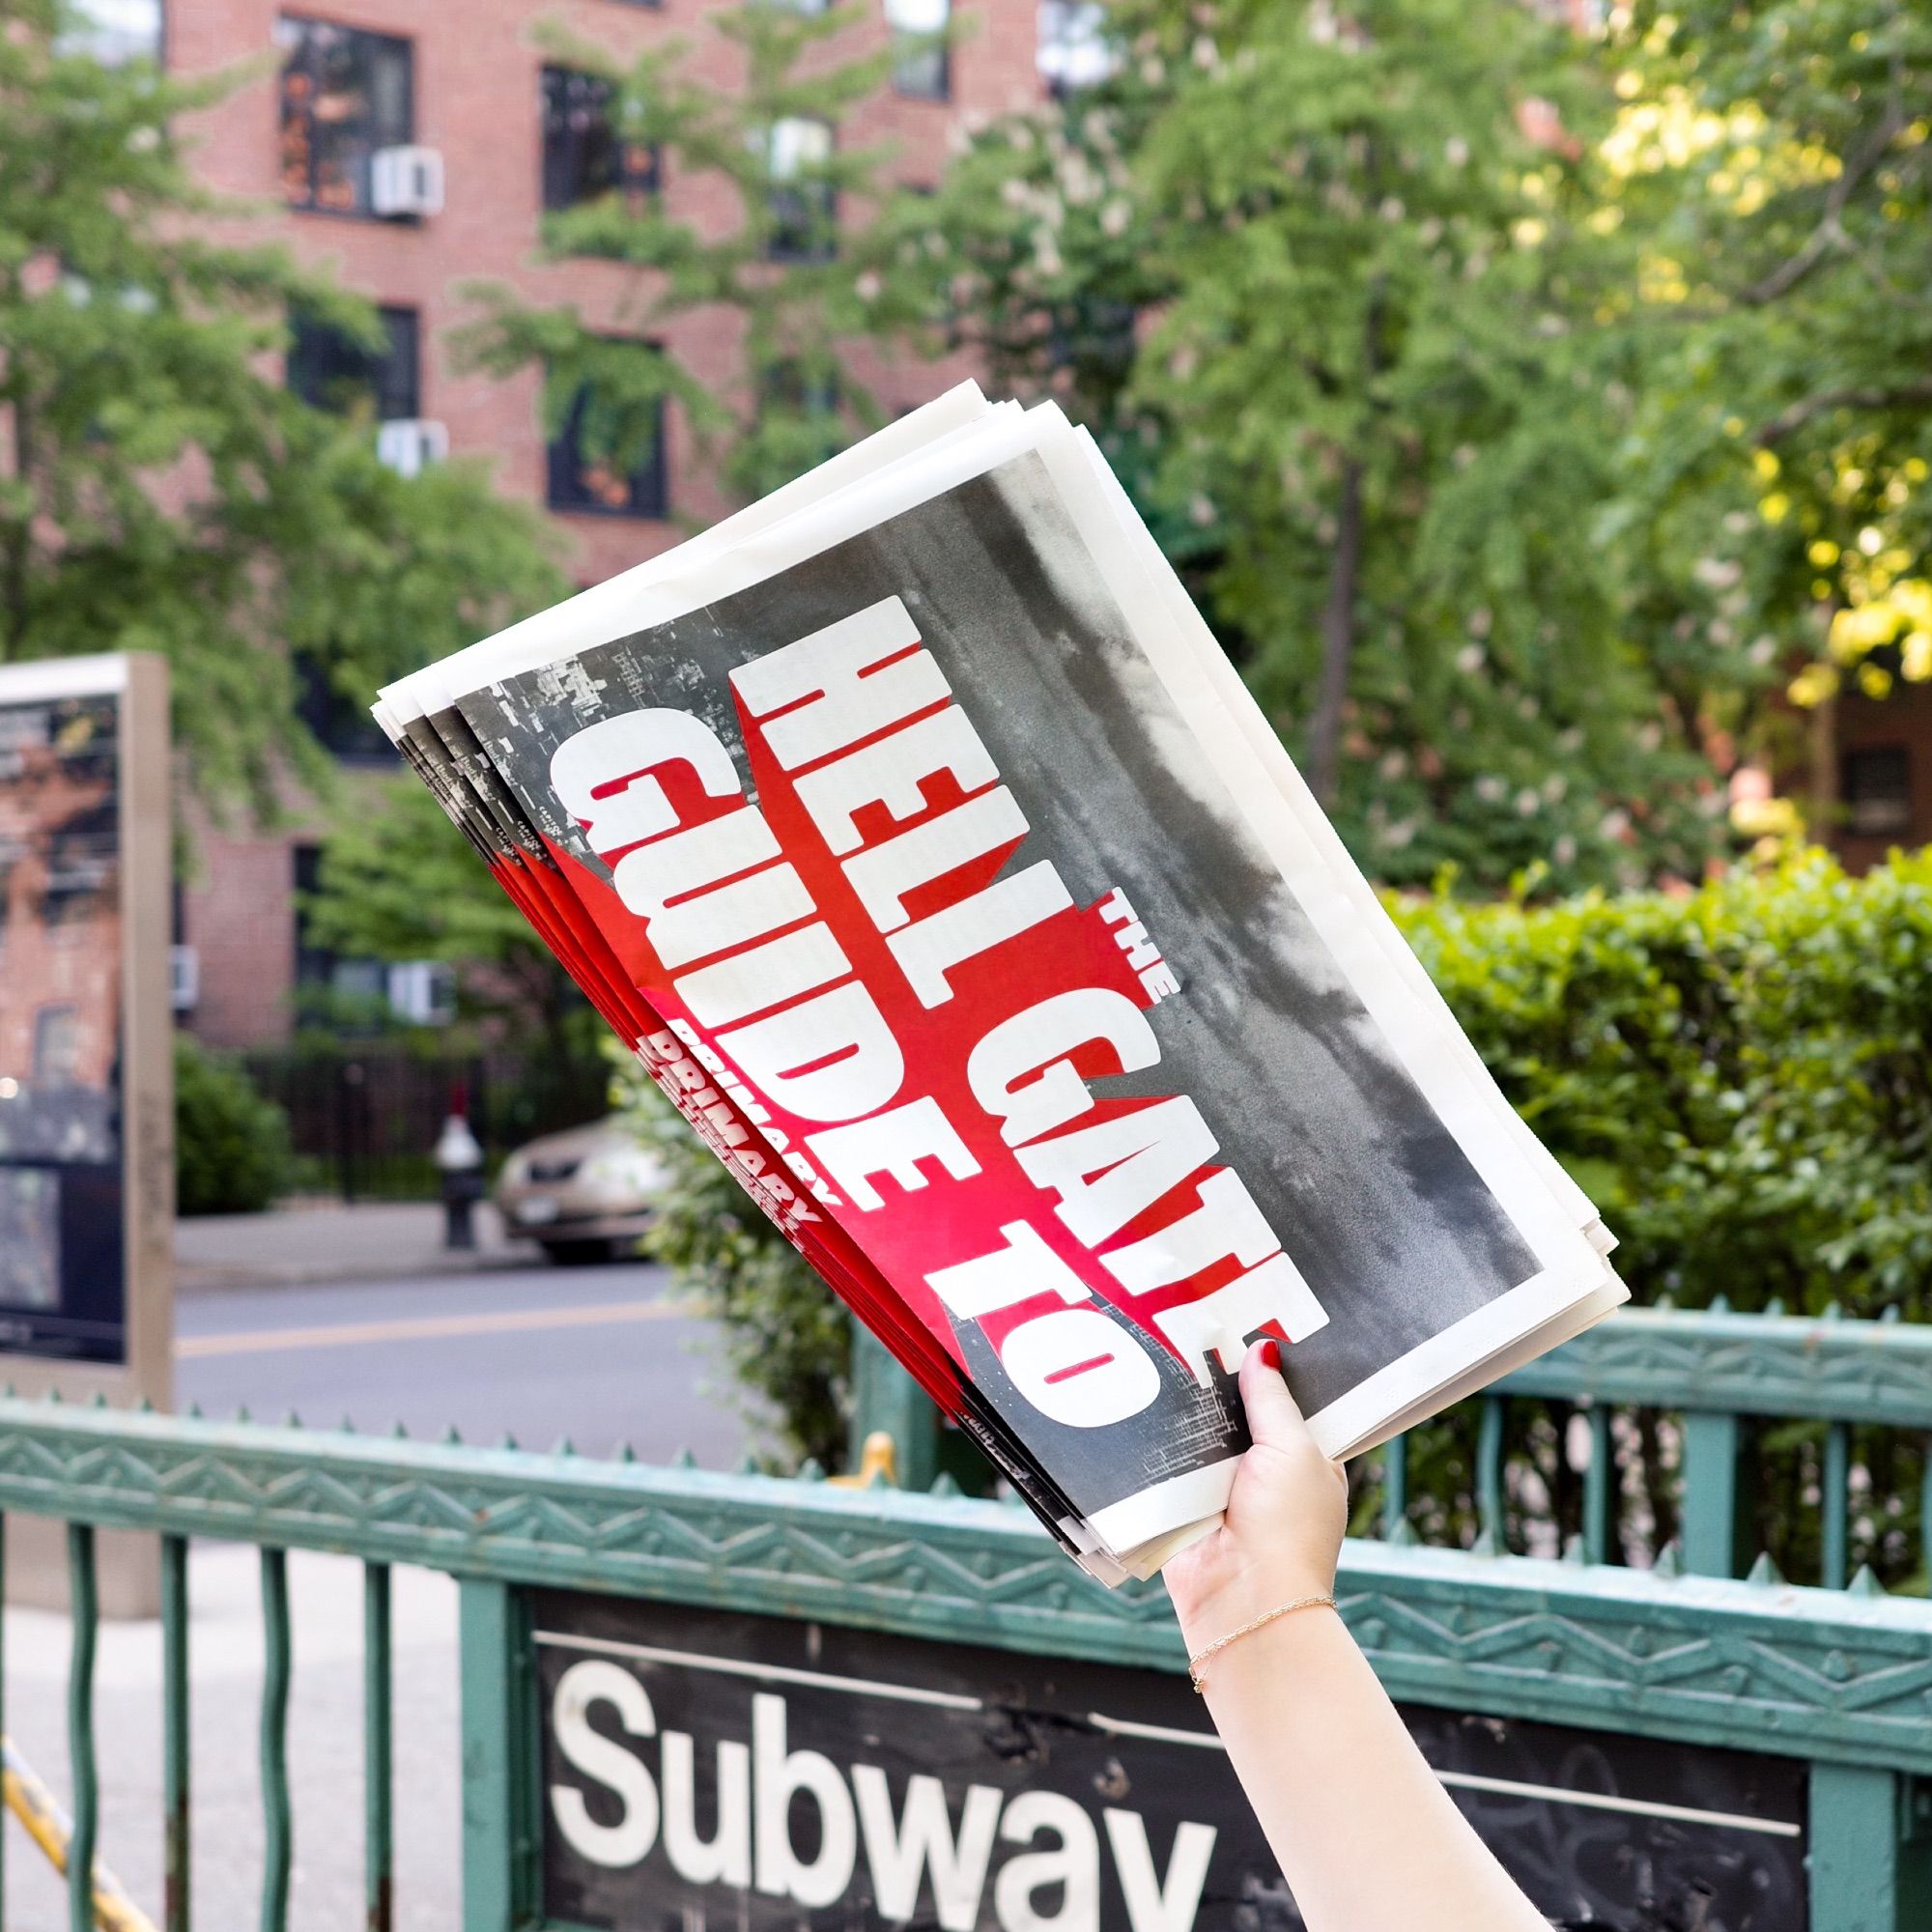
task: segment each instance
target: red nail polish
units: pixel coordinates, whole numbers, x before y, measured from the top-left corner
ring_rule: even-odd
[[[1279,1372],[1281,1368],[1281,1355],[1278,1344],[1272,1339],[1263,1341],[1261,1351],[1261,1358],[1264,1366]]]

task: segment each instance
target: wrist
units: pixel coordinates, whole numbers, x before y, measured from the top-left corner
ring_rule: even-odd
[[[1169,1587],[1183,1636],[1191,1654],[1284,1604],[1329,1596],[1335,1591],[1333,1566],[1298,1559],[1277,1550],[1263,1556],[1216,1568],[1213,1574],[1190,1577],[1185,1588]]]

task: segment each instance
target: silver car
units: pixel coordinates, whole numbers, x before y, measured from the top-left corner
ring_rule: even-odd
[[[552,1261],[569,1263],[605,1260],[629,1251],[654,1219],[666,1178],[662,1165],[620,1119],[613,1119],[540,1137],[512,1152],[498,1175],[493,1197],[508,1236],[535,1240]]]

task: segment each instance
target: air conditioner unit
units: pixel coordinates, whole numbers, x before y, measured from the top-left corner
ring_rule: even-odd
[[[177,1013],[191,1011],[197,1006],[199,993],[199,960],[197,948],[185,945],[172,945],[169,950],[169,982],[171,1009]]]
[[[408,477],[418,475],[427,465],[442,461],[448,454],[449,440],[446,426],[439,421],[397,417],[379,424],[377,449],[380,462],[400,475]]]
[[[444,199],[444,170],[441,153],[432,148],[411,145],[378,149],[371,157],[371,208],[378,216],[391,217],[435,215],[442,210]]]
[[[412,961],[393,964],[387,968],[387,996],[391,1013],[400,1020],[419,1025],[444,1025],[456,1017],[456,988],[454,968],[442,961]]]

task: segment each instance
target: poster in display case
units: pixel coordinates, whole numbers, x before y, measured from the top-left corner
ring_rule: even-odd
[[[156,658],[125,654],[0,666],[0,1342],[9,1378],[24,1388],[58,1385],[167,1399],[171,1321],[172,1091],[167,973],[171,858],[165,665]]]

